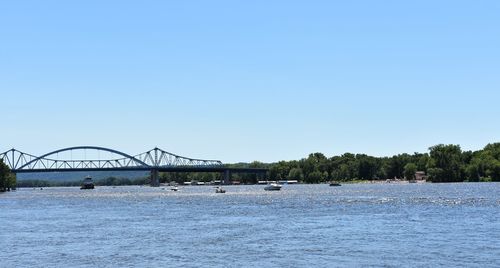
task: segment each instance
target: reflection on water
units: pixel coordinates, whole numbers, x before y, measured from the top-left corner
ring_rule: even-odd
[[[192,186],[180,187],[178,192],[170,191],[168,187],[98,187],[93,190],[81,190],[77,188],[62,188],[24,189],[0,195],[0,227],[0,267],[28,267],[70,267],[179,266],[255,266],[276,267],[387,266],[457,266],[500,267],[500,183],[463,183],[458,184],[372,184],[331,187],[327,185],[286,185],[279,192],[265,192],[262,186],[228,186],[226,194],[217,194],[212,186]]]

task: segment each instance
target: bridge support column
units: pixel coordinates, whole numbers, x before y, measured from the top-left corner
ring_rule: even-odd
[[[223,184],[225,185],[229,185],[231,182],[231,172],[229,170],[225,170],[224,172],[223,179]]]
[[[159,187],[160,183],[159,182],[159,171],[155,169],[152,169],[150,173],[150,186],[153,187]]]

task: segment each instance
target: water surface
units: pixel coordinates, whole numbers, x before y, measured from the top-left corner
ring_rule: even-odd
[[[207,186],[187,186],[174,193],[167,187],[159,188],[127,186],[121,187],[98,187],[94,190],[82,190],[71,188],[20,189],[14,192],[0,194],[0,267],[246,267],[352,267],[362,266],[385,267],[500,267],[500,183],[459,183],[452,184],[360,184],[331,187],[327,185],[285,185],[280,192],[265,192],[262,186],[228,186],[226,194],[215,194],[214,188]]]

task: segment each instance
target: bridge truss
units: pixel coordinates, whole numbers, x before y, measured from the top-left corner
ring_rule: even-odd
[[[60,149],[40,156],[36,156],[14,149],[12,149],[0,154],[0,159],[11,168],[14,173],[33,172],[81,171],[102,170],[167,170],[171,169],[175,170],[184,168],[197,169],[204,170],[202,169],[221,168],[225,165],[219,160],[209,160],[189,158],[170,153],[159,148],[155,148],[143,153],[134,156],[115,150],[103,147],[89,146],[79,146]],[[64,159],[59,157],[60,153],[78,151],[80,150],[88,150],[111,153],[115,157],[107,159]]]
[[[63,172],[86,171],[151,171],[151,186],[159,186],[158,176],[158,172],[219,172],[223,173],[225,185],[230,183],[231,173],[246,173],[265,174],[269,169],[259,168],[232,168],[226,167],[220,160],[209,160],[189,158],[170,153],[159,148],[155,148],[143,153],[134,156],[115,150],[107,148],[94,146],[78,146],[58,150],[45,154],[41,156],[37,156],[14,149],[9,150],[0,154],[0,158],[4,163],[8,165],[13,173]],[[98,152],[98,156],[108,153],[114,157],[104,158],[99,157],[87,159],[87,157],[76,159],[72,157],[74,151],[86,151]],[[69,152],[71,156],[69,159],[61,155]]]

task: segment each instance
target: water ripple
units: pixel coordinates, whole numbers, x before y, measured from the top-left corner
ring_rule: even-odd
[[[0,225],[3,231],[0,235],[2,267],[187,267],[223,267],[242,266],[289,267],[374,266],[388,267],[437,266],[500,267],[500,224],[498,218],[500,211],[500,183],[464,183],[459,184],[386,185],[382,184],[348,185],[333,188],[326,185],[285,185],[280,192],[265,192],[262,186],[228,186],[226,194],[215,194],[213,187],[181,187],[177,193],[163,188],[140,187],[98,187],[92,191],[82,191],[77,188],[64,188],[24,189],[0,195]]]

